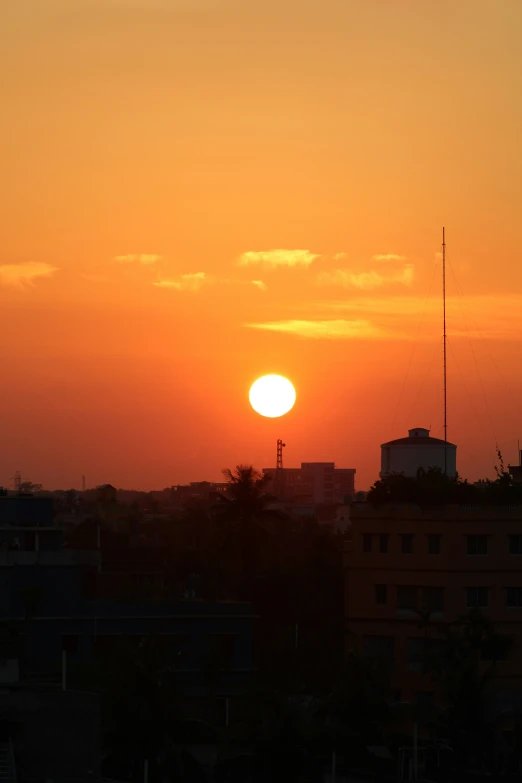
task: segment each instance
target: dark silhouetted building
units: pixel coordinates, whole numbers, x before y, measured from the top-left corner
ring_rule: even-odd
[[[343,561],[345,577],[345,620],[348,633],[348,647],[357,647],[363,655],[388,660],[391,665],[393,689],[406,701],[421,700],[434,689],[429,678],[423,674],[423,661],[427,652],[436,648],[444,637],[444,628],[472,610],[479,610],[493,625],[496,633],[513,642],[504,659],[496,662],[495,683],[498,692],[507,703],[522,696],[522,507],[470,507],[452,506],[424,509],[412,505],[376,506],[365,503],[353,503],[350,510],[350,524],[346,536]]]

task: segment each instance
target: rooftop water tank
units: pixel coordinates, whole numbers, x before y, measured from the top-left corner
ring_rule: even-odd
[[[453,444],[440,439],[431,437],[429,429],[419,427],[408,430],[408,437],[401,438],[390,441],[381,445],[381,466],[380,477],[382,478],[391,474],[401,474],[411,477],[415,477],[420,467],[426,471],[430,468],[438,468],[450,477],[456,477],[456,454],[457,446]]]

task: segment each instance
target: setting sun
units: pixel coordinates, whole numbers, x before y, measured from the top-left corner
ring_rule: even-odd
[[[272,374],[261,377],[254,382],[250,389],[249,395],[249,399],[253,409],[262,416],[273,418],[279,417],[284,415],[290,411],[294,405],[296,398],[296,393],[294,387],[290,381],[282,376]]]

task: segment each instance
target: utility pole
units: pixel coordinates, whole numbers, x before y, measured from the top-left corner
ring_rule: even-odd
[[[413,728],[413,780],[417,781],[418,777],[418,726],[416,721]]]
[[[443,226],[442,233],[442,275],[443,297],[443,394],[444,416],[444,440],[445,444],[444,453],[444,475],[447,476],[447,386],[447,343],[446,320],[446,254],[445,229]]]

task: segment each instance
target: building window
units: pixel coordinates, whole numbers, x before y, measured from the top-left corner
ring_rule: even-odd
[[[485,587],[471,587],[466,589],[466,606],[469,608],[483,608],[488,606],[489,590]]]
[[[444,587],[423,587],[423,593],[424,603],[427,610],[434,612],[443,611],[444,605]]]
[[[422,638],[411,638],[407,640],[407,668],[411,671],[422,671],[424,667],[425,652],[424,639]]]
[[[363,534],[363,552],[368,553],[372,552],[372,535],[370,534]]]
[[[389,537],[388,534],[381,534],[379,540],[379,549],[380,553],[388,553],[388,541]]]
[[[413,538],[414,538],[413,534],[401,534],[401,547],[402,553],[411,554],[413,553]]]
[[[487,535],[467,535],[467,555],[488,555],[488,539]]]
[[[436,555],[440,554],[441,548],[441,535],[437,534],[429,534],[428,537],[428,553],[431,555]]]
[[[509,535],[509,553],[512,555],[522,555],[522,535],[518,534],[514,535]]]
[[[522,607],[522,587],[507,587],[506,590],[506,605],[509,607]]]
[[[365,636],[363,639],[363,652],[365,657],[387,660],[394,660],[394,637],[374,636]]]
[[[387,600],[387,586],[382,584],[377,584],[379,585],[375,585],[375,602],[378,604],[386,604]]]
[[[418,598],[418,588],[415,586],[397,586],[397,610],[412,610],[417,608]]]

